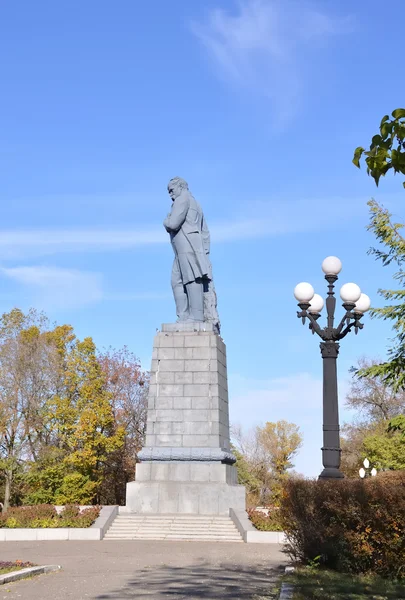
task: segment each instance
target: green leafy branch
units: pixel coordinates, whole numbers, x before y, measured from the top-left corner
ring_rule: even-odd
[[[405,175],[405,108],[398,108],[392,112],[392,120],[389,115],[385,115],[381,121],[380,126],[380,133],[373,136],[368,152],[362,147],[357,147],[352,161],[356,167],[360,168],[360,160],[364,153],[367,169],[367,173],[373,177],[377,186],[381,176],[385,176],[390,169],[394,169],[394,173],[400,173]],[[405,188],[405,181],[403,185]]]
[[[388,353],[389,357],[388,361],[381,364],[372,365],[357,372],[358,377],[381,377],[385,383],[392,385],[394,389],[405,389],[405,271],[404,267],[405,259],[405,240],[402,234],[403,224],[393,222],[391,213],[373,199],[368,202],[370,210],[370,223],[368,228],[382,245],[378,248],[371,248],[369,252],[375,256],[377,260],[381,260],[383,265],[395,264],[399,267],[393,278],[399,283],[401,289],[378,289],[379,294],[389,303],[385,306],[371,309],[371,316],[391,322],[395,333],[395,339]]]
[[[389,432],[399,432],[403,435],[402,436],[405,443],[405,415],[401,414],[402,415],[396,415],[398,416],[392,418],[389,422],[387,430]]]

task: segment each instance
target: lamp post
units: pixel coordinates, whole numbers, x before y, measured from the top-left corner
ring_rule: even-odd
[[[342,267],[341,261],[336,257],[330,256],[323,261],[322,267],[328,286],[326,303],[327,315],[327,325],[323,329],[318,323],[324,304],[323,298],[319,295],[314,293],[313,287],[308,283],[300,283],[295,287],[294,295],[297,300],[300,310],[297,314],[304,325],[309,319],[309,327],[313,334],[317,334],[321,339],[320,348],[323,361],[323,436],[322,459],[324,468],[319,477],[321,479],[335,479],[344,477],[339,469],[341,452],[339,434],[338,394],[337,377],[337,359],[339,351],[339,341],[345,337],[354,327],[355,334],[364,327],[360,317],[370,308],[370,298],[366,295],[361,293],[360,287],[353,283],[347,283],[342,286],[340,294],[345,312],[338,326],[334,326],[336,302],[334,287]]]
[[[366,457],[363,462],[364,468],[363,467],[359,469],[359,474],[362,479],[366,478],[370,476],[375,477],[377,474],[377,469],[374,467],[370,469],[370,462]]]

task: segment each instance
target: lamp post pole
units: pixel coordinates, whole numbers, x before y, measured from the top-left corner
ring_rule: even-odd
[[[309,327],[313,334],[317,334],[321,339],[320,348],[323,361],[323,441],[322,454],[323,470],[320,475],[319,479],[339,479],[345,477],[339,468],[341,456],[338,399],[337,370],[337,359],[339,352],[339,342],[354,328],[356,335],[363,325],[360,321],[362,316],[370,307],[370,299],[360,289],[356,284],[350,283],[343,285],[340,292],[345,313],[337,327],[334,326],[336,299],[334,292],[334,287],[341,269],[341,261],[335,257],[329,257],[323,261],[322,266],[328,286],[326,303],[327,315],[327,327],[321,328],[317,321],[321,315],[324,303],[322,297],[315,293],[311,285],[307,283],[301,283],[297,285],[294,291],[300,310],[297,314],[304,324],[309,320]]]
[[[339,343],[332,341],[330,342],[321,342],[320,345],[323,362],[323,436],[322,459],[324,469],[319,477],[324,478],[342,478],[343,474],[339,471],[341,450],[340,447],[340,436],[338,404],[337,363],[337,358],[339,350]]]

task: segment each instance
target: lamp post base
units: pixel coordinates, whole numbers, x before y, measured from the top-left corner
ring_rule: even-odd
[[[344,478],[344,475],[338,468],[334,467],[325,467],[319,476],[318,480],[319,479],[325,480],[326,479],[340,479]]]

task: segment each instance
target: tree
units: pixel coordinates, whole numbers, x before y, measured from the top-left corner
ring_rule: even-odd
[[[404,448],[398,447],[399,437],[393,434],[395,424],[401,419],[400,415],[405,411],[405,392],[401,390],[396,390],[380,376],[365,375],[361,376],[358,374],[365,373],[378,363],[371,360],[361,359],[358,364],[358,368],[353,370],[353,376],[350,388],[346,398],[346,406],[356,411],[354,422],[344,425],[342,432],[342,469],[346,476],[358,477],[358,470],[364,458],[369,458],[373,465],[381,469],[397,469],[401,467]]]
[[[380,289],[379,293],[389,304],[380,308],[373,308],[370,316],[391,321],[395,335],[388,353],[388,360],[383,363],[372,365],[366,369],[360,370],[359,374],[365,376],[376,376],[380,377],[396,390],[405,388],[405,273],[404,269],[405,257],[405,240],[401,234],[404,225],[392,222],[390,213],[385,209],[379,206],[376,201],[372,200],[368,203],[370,207],[370,221],[369,230],[373,231],[378,241],[382,243],[383,248],[371,248],[370,253],[375,255],[386,266],[393,262],[397,264],[398,269],[393,278],[399,283],[401,289]]]
[[[405,438],[400,432],[390,429],[388,424],[384,431],[375,433],[367,436],[363,439],[363,453],[377,469],[392,470],[400,470],[405,469]]]
[[[357,368],[353,370],[353,376],[348,394],[347,394],[345,403],[346,407],[357,411],[364,424],[368,425],[376,422],[387,421],[392,418],[405,411],[405,390],[397,389],[390,385],[380,376],[370,377],[372,376],[359,377],[358,372],[366,372],[374,367],[379,365],[379,361],[362,358],[358,362]]]
[[[346,477],[353,477],[357,478],[359,469],[362,465],[362,462],[366,456],[364,449],[363,442],[366,436],[375,432],[376,428],[375,426],[368,426],[363,424],[353,423],[347,423],[343,425],[341,432],[341,447],[342,451],[341,456],[341,463],[340,468]]]
[[[277,477],[281,477],[285,475],[288,469],[293,467],[292,459],[297,453],[302,444],[303,439],[298,426],[284,420],[276,422],[267,422],[264,427],[258,427],[258,436],[259,442],[263,450],[263,454],[268,458],[269,464],[273,474]]]
[[[269,466],[264,460],[262,450],[259,443],[258,432],[256,427],[246,432],[239,426],[231,425],[231,436],[234,442],[232,449],[236,458],[235,466],[238,473],[238,482],[246,487],[247,495],[247,507],[254,507],[268,503],[268,499],[271,475]]]
[[[303,439],[298,426],[284,420],[275,423],[271,422],[267,422],[264,427],[258,427],[258,438],[265,459],[269,466],[272,477],[271,488],[272,503],[277,505],[281,502],[281,497],[283,480],[288,476],[288,470],[294,466],[292,460],[297,453],[302,444]]]
[[[69,413],[72,409],[74,415],[73,428],[67,442],[69,452],[65,459],[66,463],[73,466],[75,470],[82,475],[83,479],[95,483],[95,491],[99,492],[104,472],[110,456],[123,445],[125,432],[124,427],[115,421],[111,394],[107,388],[107,381],[97,357],[95,344],[91,338],[86,338],[82,341],[76,341],[73,350],[67,357],[66,372],[66,386],[67,398],[70,402]],[[95,498],[98,503],[100,498]]]
[[[134,479],[137,455],[143,445],[146,427],[147,399],[149,378],[147,373],[142,371],[139,361],[134,354],[125,347],[118,351],[110,348],[98,354],[98,360],[106,380],[107,389],[111,397],[112,408],[116,424],[122,427],[124,431],[124,438],[123,445],[110,456],[104,475],[103,482],[100,492],[104,503],[113,504],[125,504],[126,483]]]
[[[234,446],[232,446],[232,451],[236,459],[235,467],[236,467],[238,475],[238,484],[245,486],[247,494],[247,504],[248,508],[252,507],[256,507],[261,504],[262,486],[263,483],[259,473],[254,465],[250,463],[243,453]]]
[[[234,431],[234,436],[241,456],[238,460],[239,464],[239,479],[247,481],[249,491],[251,495],[251,499],[262,504],[278,504],[280,500],[282,482],[288,475],[288,470],[294,466],[292,460],[297,453],[302,444],[302,438],[298,426],[283,420],[274,423],[269,421],[262,427],[256,427],[247,434],[242,434],[241,430]]]
[[[123,446],[125,434],[124,427],[116,422],[112,404],[112,396],[107,387],[107,381],[97,357],[95,345],[91,338],[85,338],[82,342],[76,338],[70,326],[61,326],[48,333],[48,338],[58,350],[58,368],[55,392],[47,402],[43,419],[43,428],[46,440],[35,468],[32,468],[26,479],[30,487],[25,497],[26,502],[35,503],[44,501],[44,493],[56,504],[77,503],[86,504],[100,501],[100,492],[105,472],[108,467],[110,457]]]
[[[15,475],[28,453],[35,455],[36,448],[35,429],[32,425],[37,422],[43,406],[49,395],[49,381],[52,377],[52,368],[55,364],[55,352],[49,344],[44,331],[48,323],[43,315],[32,310],[26,316],[18,309],[14,309],[9,313],[4,313],[0,319],[0,468],[4,477],[4,510],[8,510]]]
[[[79,341],[70,325],[51,326],[44,315],[32,310],[25,314],[19,308],[0,316],[0,484],[6,511],[11,502],[67,504],[65,503],[123,503],[125,498],[125,485],[134,475],[137,453],[142,446],[145,431],[148,376],[141,370],[139,362],[126,348],[98,353],[91,337]]]
[[[366,156],[367,173],[373,177],[377,186],[381,177],[386,175],[389,170],[393,168],[394,173],[400,173],[405,175],[405,108],[398,108],[392,112],[392,119],[386,114],[380,122],[380,133],[373,136],[368,152],[362,147],[356,148],[353,159],[353,163],[360,169],[360,160],[363,154]],[[403,185],[405,188],[405,181]]]
[[[362,465],[364,458],[368,458],[373,466],[380,470],[396,470],[405,468],[405,439],[400,433],[389,430],[389,426],[385,421],[380,423],[363,427],[355,425],[345,426],[343,430],[342,449],[342,470],[346,476],[357,478],[359,469]]]
[[[360,371],[360,375],[367,376],[380,376],[396,389],[404,388],[405,384],[405,288],[405,273],[403,269],[405,257],[405,240],[401,233],[404,226],[402,223],[393,223],[391,214],[374,200],[370,200],[368,204],[370,208],[370,223],[368,229],[374,233],[381,246],[370,250],[372,254],[386,266],[393,262],[397,264],[399,270],[394,274],[394,278],[399,284],[401,289],[389,290],[379,290],[380,295],[390,303],[386,306],[381,308],[374,308],[371,312],[371,316],[392,321],[395,333],[394,345],[389,349],[389,360],[381,364],[376,364],[367,369]],[[358,147],[354,153],[353,163],[360,168],[360,160],[363,154],[366,156],[367,173],[373,177],[377,186],[381,177],[385,175],[391,169],[396,173],[405,174],[405,108],[398,108],[392,112],[392,119],[386,114],[380,122],[380,133],[373,136],[369,151],[365,151],[363,147]]]
[[[405,441],[405,414],[401,414],[391,419],[388,425],[388,432],[399,432],[404,439]]]

